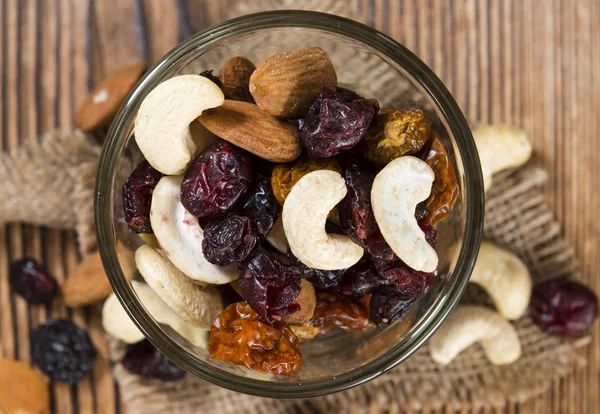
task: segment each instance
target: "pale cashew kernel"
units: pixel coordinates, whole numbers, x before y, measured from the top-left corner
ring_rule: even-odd
[[[162,252],[147,245],[143,245],[137,250],[135,256],[137,267],[146,282],[175,313],[184,320],[193,322],[204,327],[209,327],[223,309],[219,293],[215,287],[200,287],[176,268]]]
[[[282,216],[284,231],[293,254],[304,264],[317,269],[328,270],[344,269],[350,267],[358,262],[364,253],[363,248],[356,244],[347,235],[327,234],[325,230],[325,224],[329,213],[345,196],[347,192],[345,181],[338,172],[326,170],[318,170],[305,175],[295,184],[284,202]]]
[[[276,250],[283,254],[287,253],[288,246],[288,242],[284,231],[283,224],[281,216],[280,216],[273,226],[269,233],[267,234],[266,239]]]
[[[432,272],[436,270],[438,263],[438,258],[435,250],[427,243],[424,233],[419,226],[415,217],[416,205],[429,197],[434,177],[434,173],[427,163],[417,158],[410,156],[403,156],[392,161],[377,174],[372,186],[371,199],[374,215],[383,236],[386,241],[397,256],[413,269],[424,272]]]
[[[522,129],[506,125],[499,124],[497,125],[486,125],[475,128],[472,132],[478,150],[484,182],[484,189],[487,190],[491,186],[493,181],[492,176],[501,171],[507,169],[520,167],[528,161],[532,153],[532,146],[526,134]]]
[[[220,88],[211,81],[204,77],[196,75],[181,75],[170,79],[160,84],[147,95],[140,106],[135,123],[135,138],[139,148],[151,165],[159,171],[168,175],[177,175],[183,172],[196,152],[196,148],[189,125],[205,110],[222,105],[224,101],[224,96]]]
[[[155,235],[161,247],[173,264],[182,272],[190,278],[200,282],[212,284],[223,284],[228,283],[237,278],[237,270],[235,265],[220,267],[212,264],[206,260],[202,250],[203,231],[198,222],[197,218],[187,211],[180,200],[182,176],[165,176],[159,182],[153,192],[151,205],[150,220]]]
[[[512,324],[497,312],[482,306],[464,305],[455,309],[437,331],[431,340],[430,345],[431,356],[437,362],[443,365],[447,365],[461,352],[477,342],[480,343],[486,356],[492,364],[497,365],[511,364],[521,356],[521,344],[516,330]]]

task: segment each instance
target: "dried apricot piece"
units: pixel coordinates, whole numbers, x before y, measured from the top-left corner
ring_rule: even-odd
[[[281,375],[297,375],[302,365],[302,356],[299,349],[300,342],[286,323],[280,322],[271,325],[261,322],[259,315],[245,302],[238,302],[231,305],[225,309],[213,323],[209,343],[209,352],[212,358],[244,366],[250,369]]]
[[[330,331],[333,327],[337,327],[347,332],[360,331],[374,327],[374,325],[369,319],[367,310],[359,303],[354,301],[349,298],[345,298],[330,292],[322,290],[317,290],[317,302],[313,317],[307,322],[311,325],[319,328],[319,335],[324,335]]]
[[[429,138],[431,128],[429,123],[425,118],[423,111],[419,109],[406,110],[402,109],[383,109],[375,117],[375,127],[368,131],[365,137],[367,148],[366,156],[369,160],[378,163],[388,163],[394,159],[404,155],[413,154],[421,150]]]
[[[429,198],[425,202],[427,214],[418,222],[422,225],[427,225],[435,227],[437,223],[447,218],[455,204],[459,194],[459,190],[458,181],[452,161],[443,142],[437,133],[433,132],[430,140],[424,152],[424,161],[433,169],[435,176]]]

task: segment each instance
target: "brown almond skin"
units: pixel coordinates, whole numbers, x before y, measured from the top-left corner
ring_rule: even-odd
[[[45,414],[50,412],[50,399],[48,389],[48,381],[44,375],[36,369],[33,369],[21,362],[4,358],[0,358],[0,412],[4,414]]]
[[[301,289],[296,301],[300,306],[300,310],[294,313],[282,317],[282,319],[285,323],[294,324],[306,321],[312,318],[316,305],[316,296],[314,288],[311,283],[305,280],[301,280]]]
[[[222,106],[205,111],[198,119],[202,125],[217,136],[258,156],[270,161],[280,163],[292,161],[299,157],[302,151],[297,129],[289,123],[280,120],[260,109],[257,105],[239,101],[226,100]]]
[[[337,77],[332,63],[327,53],[319,48],[306,48],[287,53],[275,55],[265,60],[254,72],[250,78],[250,92],[258,106],[276,117],[294,119],[303,117],[311,104],[314,102],[322,88],[327,87],[335,91],[337,84]]]
[[[222,83],[222,89],[226,99],[254,103],[254,100],[249,90],[249,84],[251,75],[256,69],[255,65],[249,60],[243,57],[237,56],[239,57],[234,57],[227,61],[220,71],[219,77]]]

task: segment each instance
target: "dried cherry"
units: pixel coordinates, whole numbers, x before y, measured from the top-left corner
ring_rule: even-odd
[[[58,285],[55,279],[50,276],[46,268],[33,259],[29,258],[24,258],[10,264],[9,273],[9,282],[13,290],[24,298],[28,303],[37,304],[46,304],[51,302],[58,292]]]
[[[362,259],[356,264],[345,271],[336,287],[336,290],[341,293],[348,296],[363,296],[373,292],[382,286],[392,283],[389,280],[382,277],[378,274],[369,256],[370,255],[364,255]]]
[[[369,319],[366,309],[358,303],[348,298],[323,290],[317,290],[316,294],[317,298],[317,304],[313,316],[307,323],[320,329],[319,335],[324,335],[330,331],[333,327],[337,327],[345,331],[359,331],[372,328],[373,324]]]
[[[213,70],[208,70],[201,72],[199,75],[208,79],[214,83],[222,90],[223,90],[223,85],[220,79],[220,78],[215,75],[213,75]]]
[[[151,223],[149,218],[153,191],[163,175],[151,166],[148,161],[143,160],[129,176],[125,182],[122,190],[125,221],[126,221],[131,231],[138,233],[152,233]]]
[[[290,328],[283,322],[278,322],[271,326],[262,322],[258,314],[245,302],[233,304],[226,308],[212,324],[209,345],[209,352],[212,358],[244,366],[250,369],[281,375],[297,375],[302,365],[302,357],[299,347],[299,341]]]
[[[162,380],[163,381],[172,381],[182,379],[185,375],[186,371],[176,365],[172,362],[146,339],[136,343],[127,346],[126,353],[121,363],[126,370],[134,374],[145,378]]]
[[[258,238],[253,225],[248,217],[230,214],[222,218],[217,218],[207,223],[204,228],[204,236],[202,242],[202,250],[205,257],[210,263],[223,267],[246,259],[257,243]]]
[[[531,308],[533,321],[545,332],[556,335],[573,336],[580,336],[585,334],[590,328],[598,313],[598,300],[596,294],[585,286],[576,282],[564,279],[545,281],[535,286],[532,293]]]
[[[373,257],[371,257],[379,275],[390,282],[390,287],[394,289],[406,298],[414,298],[423,294],[430,287],[435,283],[436,278],[435,273],[420,272],[411,268],[395,255],[392,260]]]
[[[325,270],[315,269],[304,264],[293,254],[289,248],[287,254],[290,266],[295,268],[301,273],[302,277],[318,288],[327,288],[335,286],[338,284],[346,269],[334,270]]]
[[[370,301],[370,318],[378,326],[386,326],[398,320],[406,314],[414,302],[416,298],[408,298],[391,286],[384,287],[374,293],[373,294]]]
[[[252,157],[244,151],[225,141],[220,140],[207,148],[191,162],[185,174],[181,187],[181,201],[185,208],[193,215],[199,217],[206,217],[223,215],[232,209],[243,197],[251,186],[253,178]]]
[[[259,238],[264,239],[270,231],[277,220],[281,212],[281,206],[276,199],[271,186],[270,180],[264,177],[259,179],[245,201],[240,212],[249,218],[252,222]]]
[[[304,144],[310,158],[328,158],[353,147],[362,139],[372,119],[379,110],[379,103],[374,99],[360,99],[349,102],[345,101],[340,94],[324,87],[315,101],[309,108],[300,131],[300,137]]]

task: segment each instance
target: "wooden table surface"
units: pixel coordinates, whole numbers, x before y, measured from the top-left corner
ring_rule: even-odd
[[[71,129],[74,108],[101,77],[142,58],[153,62],[195,31],[232,17],[269,8],[306,8],[330,11],[369,24],[399,40],[429,64],[451,90],[469,119],[484,122],[505,122],[524,127],[534,143],[536,161],[551,173],[546,197],[583,263],[582,278],[597,291],[600,286],[599,222],[600,200],[599,171],[600,59],[600,0],[349,0],[271,1],[191,0],[0,0],[0,94],[2,101],[0,124],[3,151],[15,148],[28,138],[57,127]],[[97,331],[98,319],[94,313],[68,310],[58,301],[49,308],[28,307],[21,298],[11,295],[8,286],[8,261],[27,255],[45,261],[59,281],[78,260],[74,234],[15,224],[0,228],[0,355],[29,361],[29,330],[49,317],[69,316]],[[549,392],[533,400],[506,408],[506,412],[565,413],[600,413],[600,328],[597,322],[592,332],[593,343],[583,352],[590,363],[554,385]],[[98,365],[92,376],[75,387],[53,384],[53,413],[114,413],[119,411],[118,395],[106,363]]]

